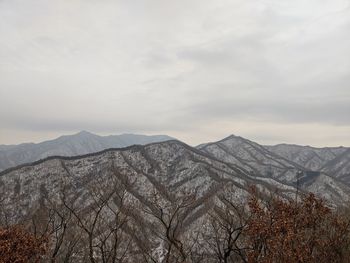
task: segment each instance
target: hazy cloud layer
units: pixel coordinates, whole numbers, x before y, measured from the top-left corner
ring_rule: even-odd
[[[175,1],[153,0],[52,0],[0,0],[0,143],[13,143],[55,136],[61,133],[75,132],[83,129],[101,133],[137,132],[142,133],[166,133],[192,144],[218,139],[232,133],[256,139],[263,143],[286,142],[320,145],[350,145],[350,0],[297,0],[293,1],[277,0],[181,0]]]

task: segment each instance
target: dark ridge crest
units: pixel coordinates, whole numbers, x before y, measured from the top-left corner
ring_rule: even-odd
[[[57,159],[58,160],[74,160],[91,157],[101,155],[108,152],[119,151],[126,151],[132,149],[141,149],[144,147],[154,145],[169,143],[178,143],[188,146],[186,147],[191,147],[184,143],[177,140],[167,140],[169,141],[156,142],[144,145],[140,145],[138,144],[120,148],[110,148],[102,150],[102,151],[90,153],[82,155],[70,156],[62,156],[56,155],[47,157],[33,162],[22,164],[6,169],[5,170],[0,172],[0,176],[2,176],[25,167],[31,167],[45,162],[48,161]]]

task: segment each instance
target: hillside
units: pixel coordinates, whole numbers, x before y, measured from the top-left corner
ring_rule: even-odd
[[[350,188],[325,174],[319,173],[314,176],[308,173],[299,166],[269,151],[257,144],[240,137],[231,136],[218,142],[202,145],[197,149],[175,140],[144,145],[137,145],[115,149],[109,149],[81,156],[65,157],[52,157],[0,173],[1,210],[0,215],[0,222],[8,224],[29,222],[40,230],[47,224],[67,224],[69,236],[58,227],[58,237],[64,236],[64,241],[55,240],[63,247],[61,253],[76,252],[68,255],[73,262],[86,262],[87,257],[83,232],[94,237],[91,242],[105,246],[103,242],[104,237],[110,241],[110,233],[118,233],[118,237],[128,241],[127,248],[124,243],[118,245],[118,249],[128,251],[127,257],[138,262],[143,262],[146,256],[152,262],[163,262],[163,258],[165,242],[185,242],[196,247],[190,246],[195,262],[208,251],[206,239],[200,239],[198,235],[213,236],[213,218],[222,218],[224,212],[230,207],[239,210],[240,205],[245,202],[253,185],[265,196],[273,193],[284,199],[294,199],[296,191],[294,178],[299,171],[303,172],[300,182],[300,191],[311,191],[326,199],[328,204],[336,207],[350,201]],[[68,256],[57,254],[58,258]]]
[[[325,167],[331,167],[328,165],[317,170],[311,170],[294,161],[301,158],[288,159],[290,155],[284,156],[270,150],[271,147],[263,146],[239,136],[232,135],[217,142],[199,145],[198,149],[214,157],[231,164],[237,165],[244,168],[250,173],[259,176],[273,179],[289,185],[297,186],[306,191],[310,191],[318,194],[326,198],[335,202],[341,202],[344,198],[346,201],[348,195],[349,187],[345,181],[337,177],[334,173],[326,171]],[[340,163],[345,163],[341,170],[344,173],[349,170],[346,166],[348,158],[347,152],[343,152],[341,160],[329,158],[334,161],[334,166],[338,167]],[[341,148],[337,151],[341,152]],[[296,146],[301,148],[303,146]]]
[[[263,146],[268,150],[285,158],[303,167],[308,170],[317,172],[321,172],[338,179],[349,185],[350,185],[350,181],[349,176],[350,172],[350,149],[345,147],[331,147],[317,148],[308,146],[304,146],[283,144],[272,146]]]
[[[57,207],[62,214],[66,208],[61,206],[65,202],[88,219],[96,211],[93,207],[97,200],[104,200],[111,193],[117,195],[112,199],[107,199],[109,206],[122,210],[125,204],[130,208],[124,212],[128,217],[128,223],[123,228],[123,233],[129,237],[138,254],[145,250],[155,253],[162,243],[161,235],[164,225],[157,219],[160,211],[169,217],[176,207],[177,214],[181,212],[182,235],[192,238],[194,234],[205,225],[209,226],[210,215],[226,205],[226,199],[238,204],[248,195],[249,187],[253,185],[266,192],[272,192],[279,188],[279,194],[284,197],[293,197],[296,188],[280,183],[271,178],[260,178],[252,176],[237,165],[225,163],[179,141],[169,141],[141,146],[132,146],[121,149],[112,149],[86,156],[49,158],[32,165],[28,165],[1,175],[0,180],[0,191],[2,195],[3,218],[12,223],[21,222],[34,217],[45,207]],[[110,216],[106,213],[103,218],[108,225]],[[190,202],[183,200],[189,196],[193,196]],[[198,247],[198,254],[202,248]]]
[[[136,144],[140,144],[142,145],[150,143],[164,141],[174,139],[165,135],[158,135],[148,136],[144,135],[128,134],[105,136],[100,136],[84,131],[83,131],[76,134],[67,136],[62,136],[56,139],[35,144],[33,143],[28,143],[17,145],[12,145],[8,146],[4,145],[0,145],[0,171],[22,164],[32,162],[51,156],[76,156],[101,151],[108,148],[118,148],[125,147]]]

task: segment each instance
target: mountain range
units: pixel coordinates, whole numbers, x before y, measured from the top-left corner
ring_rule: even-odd
[[[350,185],[350,148],[344,147],[332,147],[318,148],[307,146],[290,145],[284,144],[280,144],[275,146],[265,146],[265,148],[272,152],[289,160],[311,171],[318,171],[327,174],[344,182]]]
[[[164,141],[174,139],[165,135],[154,135],[150,136],[144,135],[128,134],[104,136],[100,136],[86,131],[82,131],[74,135],[62,136],[56,139],[42,142],[37,144],[33,143],[26,143],[18,145],[0,145],[0,171],[22,164],[32,162],[51,156],[73,156],[86,154],[101,151],[108,148],[121,148],[136,144],[144,145],[150,143]]]
[[[298,187],[303,190],[313,192],[336,204],[346,203],[350,198],[350,181],[349,177],[350,149],[345,147],[331,148],[314,148],[307,146],[288,145],[264,146],[239,136],[232,135],[217,142],[202,144],[196,147],[189,146],[168,136],[147,136],[139,135],[99,136],[86,132],[81,132],[71,136],[63,136],[58,139],[37,144],[24,144],[0,150],[2,163],[20,163],[28,161],[36,161],[28,164],[23,164],[1,172],[0,183],[1,194],[7,193],[8,199],[16,193],[20,193],[24,200],[40,200],[40,194],[44,188],[44,192],[55,193],[65,177],[69,175],[70,184],[75,184],[84,187],[85,183],[79,181],[93,180],[91,175],[102,169],[108,170],[112,165],[118,169],[122,169],[121,175],[128,177],[130,172],[145,175],[138,189],[145,187],[149,189],[156,188],[169,198],[184,187],[188,189],[197,189],[203,195],[212,188],[221,191],[221,187],[227,182],[241,182],[239,187],[247,191],[249,185],[259,185],[263,187],[277,189],[283,192],[288,188],[291,193]],[[22,207],[14,210],[21,211]],[[157,143],[146,144],[153,141]],[[35,206],[35,201],[30,203]],[[124,148],[125,145],[133,145]],[[147,183],[152,184],[148,188]],[[18,157],[13,159],[9,157]]]
[[[299,152],[292,154],[288,151],[290,146],[293,150],[296,146],[290,145],[263,146],[242,137],[232,135],[218,142],[199,145],[197,148],[202,151],[227,163],[234,164],[245,169],[250,174],[261,177],[272,178],[277,181],[287,185],[291,185],[294,187],[299,187],[304,190],[309,192],[313,192],[333,202],[342,202],[348,200],[350,181],[348,177],[350,170],[345,167],[341,170],[339,169],[335,175],[331,172],[334,167],[338,167],[348,163],[350,159],[347,153],[349,149],[342,147],[332,149],[332,153],[338,153],[331,157],[328,148],[312,148],[314,152],[318,152],[319,159],[318,165],[319,169],[315,169],[315,167],[303,166],[305,164],[303,156],[310,146],[298,146]]]
[[[20,153],[20,148],[32,147],[32,151],[38,153],[34,159],[44,158],[28,164],[23,164],[0,173],[0,199],[2,209],[0,219],[12,223],[21,222],[36,217],[44,207],[50,207],[61,214],[67,213],[73,209],[84,218],[91,218],[100,204],[107,204],[102,225],[110,224],[112,219],[110,211],[121,211],[128,219],[121,232],[128,237],[133,248],[130,258],[135,261],[142,262],[138,255],[147,252],[148,256],[155,257],[154,262],[163,262],[158,252],[163,250],[163,237],[167,218],[173,218],[176,211],[176,218],[181,221],[181,236],[191,239],[195,233],[210,231],[211,219],[214,215],[220,215],[223,208],[231,204],[240,204],[248,197],[252,185],[263,194],[275,193],[283,198],[294,198],[297,191],[312,192],[321,197],[331,206],[340,206],[350,202],[349,157],[349,148],[314,148],[307,146],[288,145],[264,146],[244,138],[232,135],[219,141],[192,147],[184,143],[166,136],[149,137],[130,135],[102,137],[85,132],[43,143],[6,147],[0,147],[2,153],[15,152]],[[197,236],[195,252],[202,255],[209,249]],[[59,154],[72,156],[47,156],[53,152]],[[189,195],[192,201],[183,205]],[[160,141],[141,145],[151,140]],[[84,262],[81,257],[75,262]],[[29,149],[24,156],[29,157]],[[129,147],[117,147],[121,144]],[[80,153],[85,154],[73,156]]]

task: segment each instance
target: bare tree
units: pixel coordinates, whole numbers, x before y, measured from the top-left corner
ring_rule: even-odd
[[[125,212],[124,214],[121,209],[116,206],[115,199],[117,199],[119,206],[123,206],[124,210],[126,209],[124,206],[126,190],[119,187],[116,180],[114,184],[106,189],[104,185],[95,184],[94,187],[90,187],[88,195],[91,201],[88,207],[80,208],[71,203],[65,194],[63,194],[62,199],[63,206],[70,212],[77,222],[77,226],[85,233],[88,249],[88,257],[91,263],[100,262],[106,263],[113,262],[123,262],[131,241],[132,240],[124,235],[122,228],[127,222],[128,218]]]
[[[47,203],[45,207],[41,207],[32,217],[30,224],[30,226],[36,237],[45,236],[49,236],[51,248],[47,256],[51,262],[70,262],[75,261],[73,257],[79,249],[79,244],[81,241],[81,237],[79,231],[77,231],[76,222],[72,216],[72,212],[67,209],[61,204],[59,204],[47,199]]]
[[[161,239],[161,254],[158,260],[165,263],[184,262],[188,259],[191,252],[191,245],[182,238],[182,236],[184,229],[184,223],[186,218],[194,204],[195,200],[195,195],[186,195],[173,202],[163,203],[158,193],[154,192],[152,200],[153,208],[147,208],[143,210],[145,212],[153,217],[160,226],[160,229],[154,229],[155,234]]]
[[[214,210],[210,214],[210,220],[209,234],[204,235],[203,238],[216,261],[225,263],[232,262],[247,262],[246,257],[246,249],[242,240],[243,233],[248,221],[248,216],[243,206],[239,206],[223,196],[220,197],[225,207],[220,207],[216,206]]]

